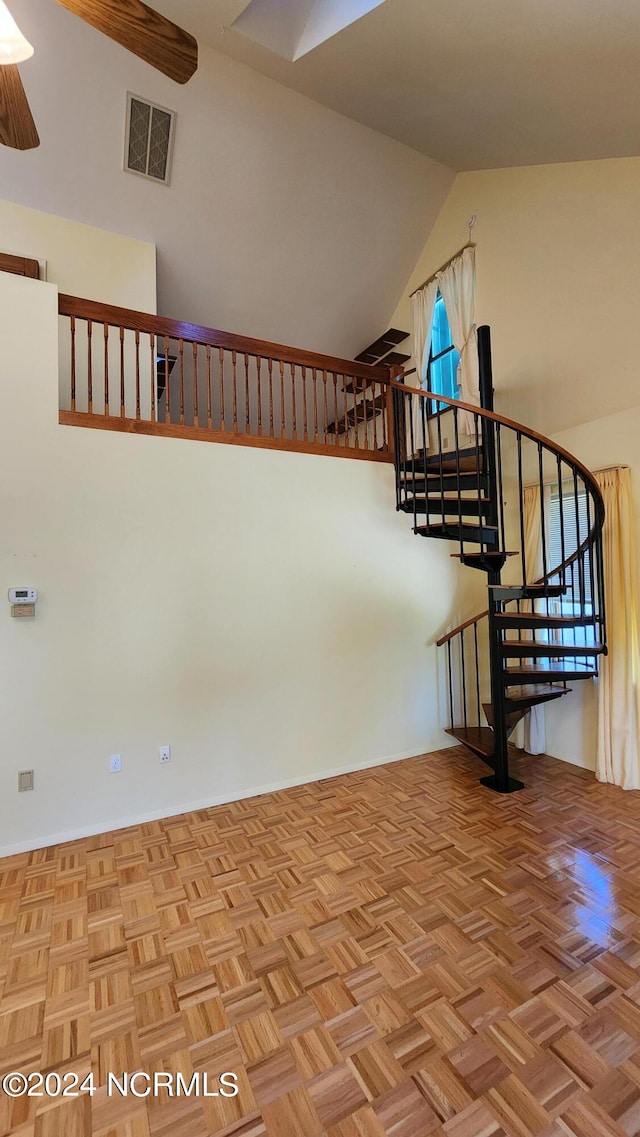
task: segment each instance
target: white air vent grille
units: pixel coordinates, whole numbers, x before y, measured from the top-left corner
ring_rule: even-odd
[[[175,113],[130,94],[127,100],[127,122],[125,146],[125,170],[168,184],[170,179],[173,139],[175,124]]]

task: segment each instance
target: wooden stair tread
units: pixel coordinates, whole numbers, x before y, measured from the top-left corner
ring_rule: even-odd
[[[547,695],[555,697],[569,693],[569,689],[565,687],[552,684],[522,684],[513,687],[510,691],[508,697],[509,701],[514,702],[522,701],[541,696]]]
[[[359,353],[355,358],[356,361],[372,365],[376,364],[384,359],[398,344],[402,342],[409,337],[409,332],[394,328],[390,328],[384,334],[374,341]]]
[[[495,743],[494,735],[491,727],[456,727],[447,729],[446,733],[460,741],[490,765],[492,765]]]
[[[435,513],[443,517],[447,516],[456,519],[460,517],[478,518],[481,513],[484,517],[489,514],[491,509],[491,502],[486,498],[468,498],[456,497],[444,498],[440,495],[413,494],[400,504],[400,510],[407,513]]]
[[[437,505],[443,505],[446,507],[450,507],[452,512],[457,512],[459,502],[463,505],[482,505],[488,507],[491,505],[490,499],[486,496],[462,497],[457,495],[433,493],[415,492],[412,491],[412,497],[417,501]]]
[[[357,424],[372,421],[376,417],[380,415],[385,406],[386,396],[381,394],[372,399],[364,398],[353,407],[346,411],[345,415],[327,426],[327,433],[340,435],[345,433]]]
[[[571,644],[544,643],[536,640],[510,640],[506,639],[501,642],[500,648],[502,655],[507,658],[511,655],[532,656],[540,656],[559,659],[572,656],[589,656],[601,654],[605,648],[599,643],[585,645],[579,644],[575,645]]]
[[[484,556],[497,559],[501,557],[512,557],[520,555],[515,551],[492,551],[484,554]],[[465,558],[467,554],[453,553],[449,555],[454,558]],[[475,554],[468,554],[472,556]]]
[[[567,591],[567,585],[549,585],[545,584],[519,585],[510,586],[510,585],[501,584],[489,586],[495,598],[508,602],[520,599],[555,598],[565,595]]]
[[[498,527],[485,524],[460,523],[456,520],[448,523],[438,523],[414,527],[414,533],[426,537],[466,542],[474,544],[495,544],[498,539]]]
[[[535,664],[523,664],[503,667],[502,674],[503,684],[507,687],[529,681],[536,678],[541,682],[545,681],[544,677],[548,677],[548,682],[555,678],[574,681],[596,677],[598,673],[596,667],[575,661],[554,661],[541,659]]]
[[[514,726],[532,707],[556,700],[569,693],[569,688],[561,687],[540,687],[540,691],[545,693],[525,695],[506,694],[504,700],[508,726]],[[493,708],[491,702],[482,703],[485,716],[491,726],[493,722]]]
[[[497,625],[506,628],[558,629],[564,628],[568,629],[580,627],[595,627],[599,621],[592,617],[565,616],[543,613],[520,613],[510,612],[496,613],[495,618]]]
[[[482,452],[473,447],[463,451],[430,452],[425,453],[421,448],[415,451],[415,458],[429,471],[437,471],[454,472],[459,469],[467,472],[471,469],[477,470],[478,466],[482,467]]]
[[[441,478],[439,474],[425,474],[423,470],[405,465],[403,475],[399,482],[407,492],[437,492],[441,489],[454,493],[469,491],[477,493],[479,488],[486,491],[488,487],[488,480],[486,475],[474,471],[458,474],[445,473]]]
[[[528,711],[529,707],[519,707],[515,709],[507,712],[505,717],[507,726],[511,732]],[[486,719],[493,730],[493,705],[489,702],[482,704]]]

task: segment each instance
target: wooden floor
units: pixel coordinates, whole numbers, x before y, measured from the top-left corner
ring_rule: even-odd
[[[640,1133],[640,796],[597,784],[591,775],[547,758],[522,760],[527,790],[504,798],[478,786],[481,764],[458,749],[0,861],[0,1071],[93,1073],[102,1085],[108,1072],[207,1072],[212,1083],[224,1070],[238,1073],[240,1090],[236,1098],[108,1098],[105,1089],[70,1100],[0,1096],[0,1134],[43,1137],[223,1137],[531,1137],[610,1137]]]

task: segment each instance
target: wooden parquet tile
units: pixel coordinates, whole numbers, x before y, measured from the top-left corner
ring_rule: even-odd
[[[528,789],[503,799],[478,786],[479,764],[461,750],[453,750],[0,860],[0,1072],[94,1075],[94,1096],[0,1098],[0,1134],[16,1137],[451,1137],[628,1137],[640,1133],[640,796],[597,784],[592,775],[551,759],[519,759]],[[166,1078],[149,1098],[107,1092],[107,1075],[136,1074]],[[206,1074],[210,1093],[226,1070],[238,1075],[237,1097],[189,1095],[174,1089]]]

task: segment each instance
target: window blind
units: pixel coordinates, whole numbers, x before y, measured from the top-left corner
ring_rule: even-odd
[[[561,523],[560,494],[557,490],[552,492],[550,506],[548,563],[549,569],[555,568],[576,551],[588,536],[590,519],[587,508],[587,495],[585,491],[579,492],[576,497],[573,482],[563,484],[562,499],[562,526]],[[585,588],[585,599],[588,604],[592,603],[589,551],[584,556]],[[574,566],[573,580],[575,594],[579,591],[579,561]],[[572,583],[571,568],[567,572],[568,584]],[[564,556],[562,537],[564,529]]]

